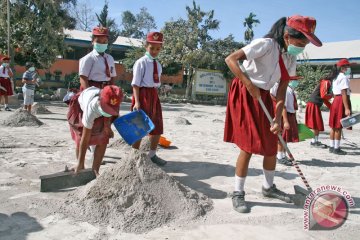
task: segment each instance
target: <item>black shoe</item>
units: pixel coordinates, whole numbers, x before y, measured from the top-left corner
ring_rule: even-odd
[[[272,188],[266,189],[263,187],[262,188],[262,192],[263,196],[270,198],[275,198],[281,200],[285,202],[290,203],[292,202],[289,195],[277,189],[275,184],[273,184]]]
[[[314,143],[312,142],[310,142],[310,144],[313,148],[314,147],[325,149],[327,148],[327,145],[322,143],[319,141],[318,141]]]
[[[5,111],[10,111],[12,110],[8,107],[5,107]]]
[[[167,161],[164,160],[160,158],[156,155],[155,155],[151,158],[150,158],[152,162],[159,166],[163,166],[167,164]]]
[[[333,151],[334,154],[339,155],[345,155],[348,153],[344,151],[339,148],[335,149]]]
[[[245,193],[243,190],[242,192],[238,191],[234,191],[233,194],[232,198],[233,208],[236,211],[240,213],[246,213],[250,212],[250,210],[247,206],[245,200]]]
[[[277,158],[277,162],[283,165],[288,166],[292,166],[292,162],[285,157],[280,159]]]
[[[332,153],[334,152],[334,147],[329,147],[329,152]]]

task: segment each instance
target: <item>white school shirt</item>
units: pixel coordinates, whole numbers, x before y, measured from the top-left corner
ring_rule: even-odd
[[[83,90],[78,99],[78,101],[83,112],[82,119],[82,123],[85,128],[92,129],[95,119],[100,117],[102,116],[100,112],[98,110],[100,89],[93,86]]]
[[[284,105],[285,107],[287,112],[291,113],[295,113],[296,111],[294,107],[294,97],[295,93],[293,89],[292,88],[288,86],[286,92],[285,104]]]
[[[89,80],[96,81],[110,81],[111,77],[115,77],[117,76],[115,67],[115,63],[113,57],[105,52],[103,56],[98,53],[94,48],[93,51],[92,51],[82,58],[80,59],[79,66],[79,75],[87,76]],[[107,77],[106,72],[105,58],[106,58],[109,67],[110,73],[110,77]]]
[[[350,80],[344,73],[340,72],[336,79],[333,81],[332,86],[332,90],[334,95],[339,95],[341,94],[341,90],[347,89],[347,95],[350,95],[351,91],[350,90]]]
[[[243,62],[243,66],[253,84],[258,87],[265,90],[269,90],[273,87],[275,83],[280,81],[281,73],[279,63],[279,59],[280,47],[278,43],[274,40],[270,38],[261,38],[253,41],[248,45],[242,48],[245,54],[247,59]],[[296,56],[291,55],[286,52],[282,52],[282,57],[286,68],[290,76],[294,76],[296,72]]]
[[[294,90],[290,87],[288,86],[286,91],[285,98],[284,107],[285,107],[287,112],[291,113],[295,113],[296,112],[294,106],[294,94],[295,94]],[[279,85],[279,83],[275,83],[275,84],[270,90],[270,94],[274,97],[276,97],[277,92]]]
[[[5,73],[3,73],[4,66],[0,65],[0,77],[3,78],[10,78],[9,73],[9,72],[13,73],[12,72],[10,68],[10,72],[8,68],[5,68]]]
[[[157,66],[159,79],[159,83],[154,83],[153,74],[154,68],[153,61],[155,61],[149,58],[149,57],[145,55],[136,61],[133,67],[133,77],[131,85],[133,86],[144,87],[150,87],[150,88],[154,87],[159,88],[161,84],[160,77],[161,77],[162,69],[161,64],[157,61],[156,60]]]

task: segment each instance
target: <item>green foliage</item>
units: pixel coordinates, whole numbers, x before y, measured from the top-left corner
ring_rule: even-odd
[[[139,13],[135,15],[129,11],[124,11],[121,16],[123,29],[120,34],[121,36],[141,39],[145,37],[148,32],[152,29],[156,29],[157,28],[154,17],[149,14],[147,10],[147,8],[141,8]]]
[[[297,68],[297,75],[303,77],[303,79],[299,80],[299,84],[296,90],[298,94],[298,98],[306,102],[308,101],[311,94],[314,90],[317,85],[319,84],[320,80],[330,73],[330,72],[325,66],[319,65],[315,65],[317,66],[310,65],[309,61],[306,58]]]
[[[110,18],[108,15],[108,1],[105,1],[104,7],[103,8],[100,14],[96,14],[96,16],[99,22],[99,26],[105,27],[109,29],[109,47],[115,42],[118,37],[120,33],[114,19]]]
[[[60,0],[56,1],[48,0],[19,0],[10,6],[11,12],[10,20],[11,26],[11,48],[13,53],[16,48],[14,59],[17,64],[23,65],[28,61],[34,62],[37,68],[49,68],[53,63],[58,55],[62,55],[65,49],[63,28],[68,28],[72,29],[75,25],[75,20],[69,16],[64,6],[75,3],[75,0]],[[0,49],[3,53],[7,48],[7,18],[6,14],[0,14]],[[6,1],[0,1],[0,12],[6,13]]]
[[[65,86],[68,88],[74,88],[79,89],[80,87],[80,78],[78,73],[76,72],[72,73],[68,75],[65,75],[64,82]]]
[[[244,33],[244,39],[246,43],[250,43],[253,39],[254,35],[253,29],[253,25],[255,26],[261,22],[257,19],[255,19],[256,16],[257,15],[251,12],[248,17],[245,18],[243,24],[245,28],[246,26],[246,31]]]
[[[135,64],[136,60],[144,56],[146,49],[145,51],[145,47],[132,47],[132,48],[128,50],[125,54],[126,57],[123,59],[122,63],[127,71],[130,72],[131,72],[134,64]]]

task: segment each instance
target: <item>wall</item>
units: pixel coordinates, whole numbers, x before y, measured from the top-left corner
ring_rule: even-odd
[[[57,59],[54,63],[49,70],[52,75],[52,81],[47,81],[43,81],[43,87],[63,87],[64,76],[67,75],[78,72],[79,65],[79,61],[77,60],[61,59]],[[124,66],[121,64],[115,64],[116,71],[118,76],[116,77],[116,81],[125,81],[130,83],[132,79],[132,73],[126,72]],[[160,80],[164,83],[168,83],[181,84],[183,80],[182,70],[176,75],[174,76],[162,75]],[[24,66],[20,66],[16,65],[15,70],[16,86],[20,86],[22,85],[21,81],[22,75],[26,70]],[[59,70],[62,72],[60,81],[54,81],[54,71],[56,71]],[[43,80],[45,79],[45,70],[39,68],[39,74]]]

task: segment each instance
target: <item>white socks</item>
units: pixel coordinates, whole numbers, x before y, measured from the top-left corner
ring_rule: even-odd
[[[286,157],[286,153],[284,152],[278,152],[277,155],[277,159],[282,159]]]
[[[235,187],[234,191],[238,191],[240,192],[244,191],[244,186],[246,178],[247,177],[238,177],[235,173]]]
[[[4,104],[4,107],[7,108],[8,106],[8,104]]]
[[[340,140],[334,140],[334,149],[336,149],[340,148]]]
[[[334,144],[335,140],[331,140],[330,138],[329,145],[329,146],[333,148],[334,146]]]
[[[275,173],[275,170],[267,170],[263,169],[264,176],[263,187],[266,189],[268,189],[273,186],[273,182]]]
[[[150,150],[148,154],[149,157],[151,158],[155,156],[156,154],[156,150]]]

